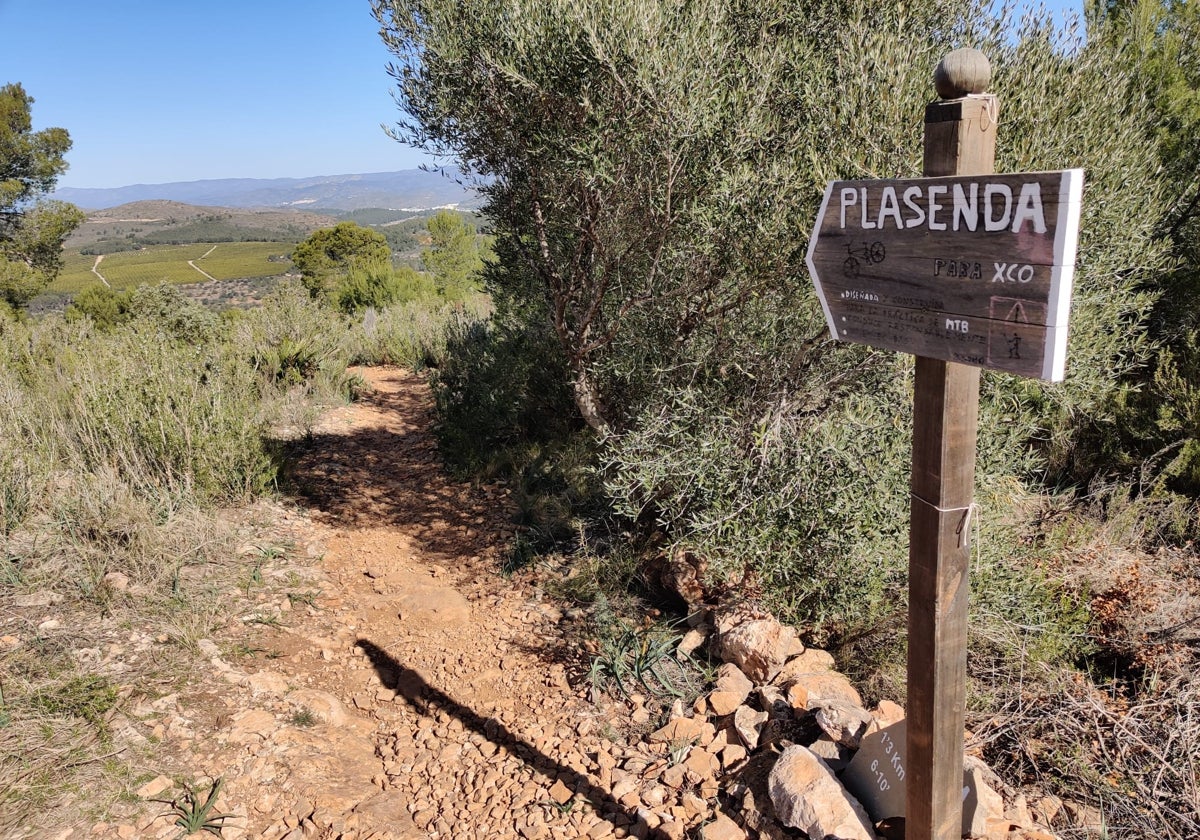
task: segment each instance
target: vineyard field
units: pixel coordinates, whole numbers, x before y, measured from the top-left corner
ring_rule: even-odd
[[[234,242],[218,244],[208,255],[195,261],[197,267],[219,280],[267,277],[285,273],[293,267],[288,255],[295,246],[291,243],[271,242]]]
[[[291,263],[287,256],[295,245],[285,242],[230,242],[153,246],[105,255],[98,264],[95,256],[69,252],[64,255],[64,269],[48,291],[73,294],[90,285],[101,282],[93,268],[115,289],[124,289],[144,284],[168,283],[179,284],[206,282],[205,273],[218,280],[267,277],[283,274],[291,269]]]

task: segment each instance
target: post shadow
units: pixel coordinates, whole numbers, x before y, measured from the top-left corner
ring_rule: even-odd
[[[586,800],[596,814],[616,827],[614,816],[622,813],[629,819],[628,828],[638,824],[640,818],[619,802],[607,791],[591,782],[587,776],[543,753],[511,731],[496,718],[484,717],[427,682],[416,670],[406,667],[387,652],[368,639],[358,638],[355,645],[364,651],[384,684],[394,675],[395,685],[391,686],[415,711],[424,716],[432,716],[440,710],[450,714],[464,725],[499,746],[503,746],[513,755],[552,782],[557,779]],[[649,832],[643,836],[658,837],[658,832]]]

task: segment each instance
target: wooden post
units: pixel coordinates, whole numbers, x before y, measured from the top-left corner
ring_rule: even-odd
[[[961,837],[969,544],[973,491],[980,369],[949,362],[916,357],[909,574],[906,840],[956,840]],[[943,59],[935,75],[940,100],[927,106],[925,117],[924,176],[988,174],[994,172],[996,98],[982,95],[990,76],[987,59],[976,50],[956,50]]]

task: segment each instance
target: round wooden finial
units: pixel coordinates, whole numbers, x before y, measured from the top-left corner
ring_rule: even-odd
[[[935,90],[942,99],[953,99],[962,97],[968,94],[980,94],[986,92],[991,76],[990,62],[982,52],[973,48],[960,48],[950,52],[939,62],[934,73]]]

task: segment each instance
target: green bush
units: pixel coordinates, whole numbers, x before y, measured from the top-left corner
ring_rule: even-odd
[[[249,365],[257,374],[264,392],[274,392],[300,386],[308,392],[329,396],[343,391],[348,356],[348,319],[324,302],[310,297],[297,283],[285,283],[276,288],[259,308],[250,311],[233,325],[233,338]]]
[[[865,630],[903,604],[908,495],[904,492],[908,471],[910,401],[905,360],[859,349],[860,374],[837,381],[832,367],[824,387],[790,393],[757,417],[749,418],[715,386],[677,391],[671,403],[648,410],[627,434],[609,444],[604,472],[618,511],[632,521],[650,522],[708,559],[711,572],[717,581],[759,580],[771,605],[786,619],[809,629],[811,639],[828,642],[832,635]]]
[[[397,300],[412,299],[418,296],[417,290],[421,279],[414,270],[406,266],[399,269],[394,268],[390,261],[353,265],[342,279],[337,282],[331,294],[338,308],[346,314],[357,314],[368,308],[381,309]]]
[[[216,313],[183,294],[176,286],[162,283],[153,285],[140,285],[130,291],[127,303],[128,320],[140,330],[154,330],[160,332],[169,340],[194,345],[215,342],[222,338],[220,319]]]
[[[545,331],[533,327],[509,326],[500,319],[489,321],[464,318],[451,321],[446,329],[446,350],[432,383],[441,421],[438,431],[444,455],[451,467],[463,473],[495,469],[511,447],[565,439],[579,425],[575,423],[560,357]]]
[[[131,292],[125,291],[117,291],[106,285],[97,283],[83,288],[72,300],[65,312],[68,322],[88,317],[100,331],[110,331],[129,320]]]
[[[91,675],[71,678],[63,684],[47,687],[33,694],[29,699],[30,706],[39,713],[52,716],[67,716],[78,717],[99,728],[105,728],[104,715],[116,706],[118,688],[107,677]]]

